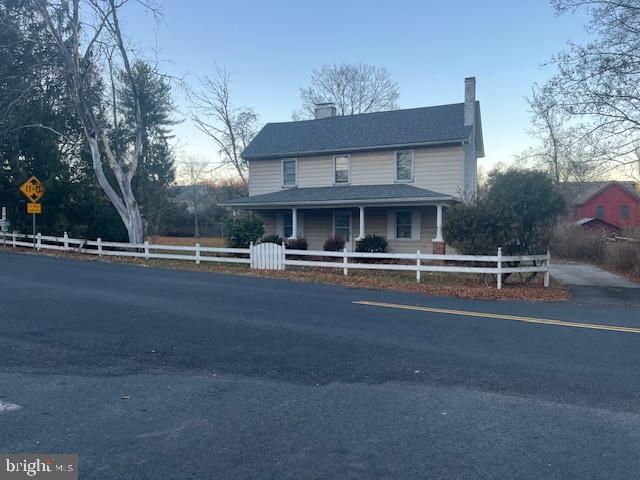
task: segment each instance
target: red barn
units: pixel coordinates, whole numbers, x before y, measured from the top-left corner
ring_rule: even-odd
[[[575,220],[588,219],[598,219],[621,228],[628,226],[640,226],[640,198],[634,182],[608,181],[610,182],[567,182],[560,185],[561,189],[569,210]]]

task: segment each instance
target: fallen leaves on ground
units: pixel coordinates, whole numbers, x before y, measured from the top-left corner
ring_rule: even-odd
[[[151,259],[147,260],[127,257],[98,257],[69,252],[34,252],[28,249],[16,249],[21,252],[42,255],[71,257],[87,261],[96,261],[120,263],[128,263],[144,266],[200,271],[259,277],[275,278],[295,281],[336,285],[343,285],[347,287],[402,291],[427,295],[475,299],[544,301],[565,301],[571,297],[568,290],[554,282],[547,288],[533,282],[529,284],[517,283],[517,276],[512,276],[502,289],[498,290],[495,285],[495,276],[482,277],[476,274],[430,274],[423,271],[421,283],[415,281],[415,272],[405,272],[379,271],[375,272],[351,269],[348,276],[344,276],[341,268],[330,269],[326,268],[311,268],[289,269],[285,271],[253,270],[244,265],[207,263],[197,265],[193,262]]]

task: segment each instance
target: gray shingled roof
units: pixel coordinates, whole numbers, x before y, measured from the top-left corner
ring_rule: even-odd
[[[635,183],[630,181],[595,181],[591,182],[566,182],[558,184],[561,193],[565,199],[567,205],[580,205],[612,183],[616,183],[633,195],[638,196],[638,193],[635,188]]]
[[[455,200],[453,196],[405,184],[391,184],[387,185],[339,186],[306,188],[293,188],[270,193],[232,200],[223,204],[230,206],[290,206],[316,204],[314,205],[323,205],[340,203],[345,204],[362,202],[369,203],[380,201],[386,202],[393,201],[448,200]]]
[[[389,147],[430,145],[452,143],[468,140],[472,132],[472,127],[464,125],[464,103],[362,114],[292,122],[267,123],[242,153],[242,157],[247,160],[326,153],[332,153]],[[476,110],[479,117],[479,102]]]

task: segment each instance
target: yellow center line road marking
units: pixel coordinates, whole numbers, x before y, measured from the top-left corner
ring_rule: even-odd
[[[453,315],[488,318],[496,319],[557,326],[621,332],[628,333],[640,333],[640,328],[636,328],[620,326],[574,322],[540,318],[490,313],[449,309],[408,305],[386,303],[366,301],[353,301],[354,304],[387,308]]]

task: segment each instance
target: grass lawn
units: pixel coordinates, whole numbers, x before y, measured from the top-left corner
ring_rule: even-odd
[[[200,243],[201,246],[208,247],[226,247],[225,239],[222,237],[201,237],[197,239],[193,237],[180,237],[158,236],[151,236],[149,239],[149,243],[169,245],[184,245],[195,246],[196,243]]]

